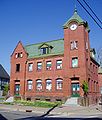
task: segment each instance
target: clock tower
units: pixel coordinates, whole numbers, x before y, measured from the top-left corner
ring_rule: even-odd
[[[64,69],[65,83],[65,91],[69,91],[68,92],[67,96],[77,97],[79,96],[83,96],[83,91],[81,87],[84,81],[88,81],[88,67],[90,63],[90,51],[89,36],[88,34],[90,30],[89,31],[88,23],[81,18],[78,14],[76,9],[75,8],[73,16],[63,25],[64,31]]]

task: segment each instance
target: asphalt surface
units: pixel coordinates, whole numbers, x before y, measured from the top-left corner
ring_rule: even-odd
[[[49,108],[41,108],[26,106],[12,105],[8,105],[0,104],[0,120],[68,120],[66,119],[71,120],[88,120],[86,119],[93,120],[102,120],[102,111],[100,106],[98,106],[94,105],[89,107],[73,106],[62,106],[54,108],[55,109]]]
[[[46,116],[42,115],[39,115],[35,113],[29,113],[18,111],[10,111],[0,110],[0,120],[85,120],[89,119],[90,120],[102,120],[102,119],[96,116],[84,116],[80,117],[82,116],[77,117],[79,116],[75,117],[67,117],[69,116],[65,117],[57,116],[59,117],[51,115]]]

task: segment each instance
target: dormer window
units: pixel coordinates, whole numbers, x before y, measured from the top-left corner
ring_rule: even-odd
[[[49,48],[47,47],[42,48],[40,50],[41,54],[48,54],[49,52]]]
[[[95,59],[95,55],[96,53],[94,48],[90,50],[91,57]]]
[[[45,43],[44,43],[40,46],[39,47],[40,53],[41,55],[48,54],[52,51],[51,50],[53,47]]]

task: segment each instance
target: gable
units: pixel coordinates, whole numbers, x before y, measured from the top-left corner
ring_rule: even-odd
[[[22,52],[23,52],[27,54],[21,42],[22,41],[19,41],[16,47],[11,55],[11,58],[15,53]]]
[[[42,45],[38,47],[40,48],[38,49],[43,48],[49,47],[51,46],[45,43],[42,43]]]

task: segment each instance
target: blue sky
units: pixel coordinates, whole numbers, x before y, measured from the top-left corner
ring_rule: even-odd
[[[96,49],[97,50],[101,48],[102,46],[102,31],[96,24],[92,19],[80,5],[74,0],[0,0],[0,64],[2,64],[9,74],[10,72],[10,56],[12,53],[18,42],[21,40],[24,46],[25,45],[32,44],[51,40],[55,40],[61,38],[63,38],[63,30],[62,26],[73,14],[75,4],[75,2],[77,7],[78,13],[84,20],[88,21],[91,30],[90,33],[90,41],[91,47]],[[100,19],[101,21],[102,19],[102,0],[86,0],[86,1],[91,7]]]

